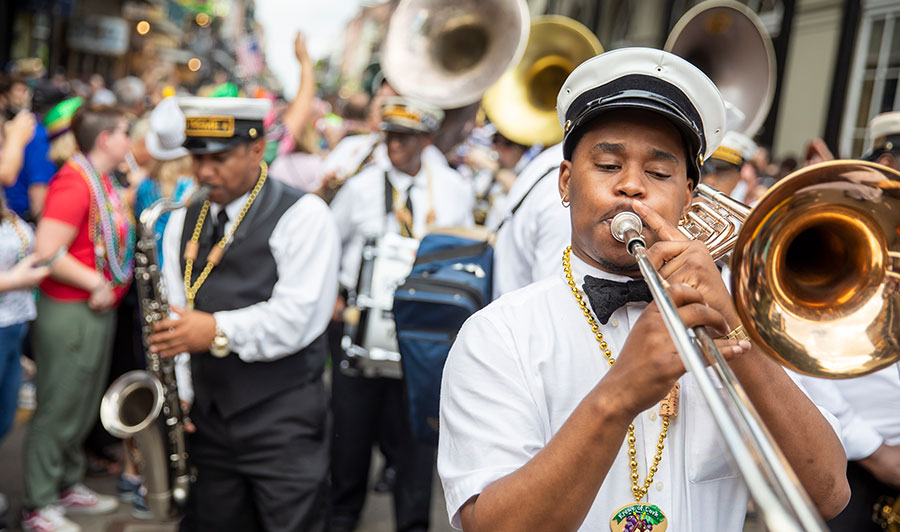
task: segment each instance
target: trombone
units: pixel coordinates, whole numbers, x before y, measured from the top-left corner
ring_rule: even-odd
[[[863,161],[831,161],[801,169],[773,186],[753,210],[702,184],[697,187],[701,204],[695,202],[681,231],[705,242],[716,259],[734,248],[731,259],[733,296],[740,319],[755,345],[780,363],[802,373],[829,378],[845,378],[873,372],[900,361],[900,173],[886,167]],[[687,330],[666,291],[665,282],[647,258],[640,217],[627,211],[614,217],[609,230],[636,259],[687,370],[692,373],[769,531],[825,531],[824,523],[708,332],[702,327]],[[726,394],[722,398],[705,368],[707,361],[713,368]]]

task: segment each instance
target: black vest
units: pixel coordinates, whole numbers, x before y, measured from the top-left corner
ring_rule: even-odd
[[[277,223],[284,214],[304,193],[269,178],[235,233],[220,263],[212,271],[197,293],[194,303],[195,309],[210,313],[244,308],[269,299],[278,277],[276,264],[271,252],[268,241]],[[297,353],[269,362],[246,363],[234,352],[223,358],[215,358],[208,352],[191,355],[191,367],[196,406],[207,412],[214,403],[223,417],[227,418],[274,395],[317,379],[323,372],[326,353],[325,334]],[[203,269],[205,258],[212,246],[214,217],[208,215],[199,237],[199,253],[194,265],[192,284]],[[191,238],[202,204],[195,204],[188,208],[181,237],[182,273],[185,266],[183,255],[186,242]],[[310,238],[316,235],[296,235],[296,238]]]

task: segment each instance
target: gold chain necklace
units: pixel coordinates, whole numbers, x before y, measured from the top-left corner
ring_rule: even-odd
[[[632,490],[637,503],[646,495],[660,463],[669,424],[669,415],[662,415],[662,428],[657,445],[657,450],[653,463],[649,469],[643,486],[639,486],[639,477],[635,446],[636,438],[634,434],[634,423],[630,424],[628,428],[628,439],[632,486]],[[608,345],[582,295],[573,277],[570,260],[572,248],[568,246],[563,254],[563,266],[568,286],[580,307],[610,366],[614,364],[616,359],[612,357],[612,352],[608,349]]]
[[[191,280],[194,262],[197,258],[199,250],[199,237],[210,207],[210,203],[207,199],[203,204],[192,234],[191,240],[186,243],[184,254],[185,263],[184,284],[188,310],[192,310],[196,294],[207,278],[211,271],[221,260],[224,254],[226,246],[230,241],[244,217],[254,202],[267,178],[267,166],[266,162],[260,162],[260,177],[244,203],[232,226],[208,253],[205,266],[195,282],[191,285]]]

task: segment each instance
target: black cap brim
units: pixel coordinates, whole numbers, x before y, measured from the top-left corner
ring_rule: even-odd
[[[664,116],[681,132],[685,145],[690,178],[696,183],[699,179],[701,158],[706,149],[702,134],[703,126],[700,114],[683,92],[670,83],[643,75],[633,75],[624,77],[584,93],[569,108],[563,143],[564,159],[571,160],[576,145],[587,130],[588,125],[603,114],[613,110],[630,109],[649,111]]]
[[[243,144],[249,144],[264,137],[253,139],[238,136],[226,138],[206,137],[187,137],[183,145],[191,154],[198,155],[226,152]]]
[[[391,132],[411,134],[431,134],[430,132],[420,129],[416,129],[402,126],[402,125],[385,122],[380,123],[380,129],[385,132]]]

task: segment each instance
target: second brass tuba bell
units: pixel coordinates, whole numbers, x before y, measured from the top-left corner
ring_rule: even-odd
[[[563,132],[559,125],[556,110],[557,95],[565,80],[575,67],[584,61],[604,51],[596,35],[578,21],[560,15],[546,15],[533,19],[527,45],[520,61],[506,72],[484,95],[483,102],[485,113],[503,136],[522,145],[538,143],[548,146],[562,141]]]

